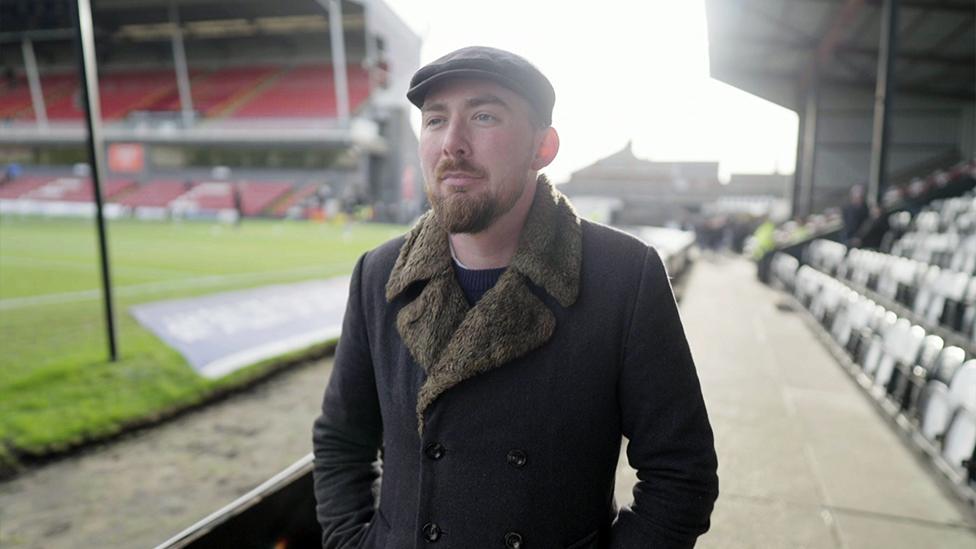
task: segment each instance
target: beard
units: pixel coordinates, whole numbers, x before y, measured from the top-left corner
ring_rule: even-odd
[[[487,171],[462,158],[457,160],[444,160],[436,166],[433,181],[425,185],[426,194],[432,206],[435,218],[440,226],[450,234],[466,233],[475,234],[487,229],[500,217],[512,209],[520,197],[522,192],[514,193],[510,196],[499,196],[490,189],[486,189],[481,192],[470,192],[466,190],[456,190],[445,187],[436,188],[446,172],[460,172],[483,178],[488,179]]]

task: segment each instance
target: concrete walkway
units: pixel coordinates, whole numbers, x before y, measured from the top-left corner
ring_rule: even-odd
[[[700,548],[861,548],[976,547],[976,515],[946,491],[915,453],[896,434],[805,325],[798,311],[780,310],[783,294],[758,282],[752,262],[712,255],[700,259],[692,272],[680,311],[696,362],[715,435],[719,459],[720,497],[712,518],[712,530],[700,539]]]

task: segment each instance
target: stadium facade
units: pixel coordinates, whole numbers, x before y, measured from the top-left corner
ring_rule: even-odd
[[[719,166],[717,162],[659,162],[636,157],[629,142],[624,148],[571,174],[570,180],[560,186],[561,190],[573,199],[574,203],[584,214],[613,224],[688,227],[701,224],[706,218],[717,215],[738,214],[781,217],[785,215],[785,200],[790,176],[781,174],[732,174],[729,183],[722,183],[719,178]]]

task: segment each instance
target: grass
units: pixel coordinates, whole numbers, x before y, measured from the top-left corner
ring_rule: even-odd
[[[362,224],[350,227],[303,222],[248,220],[240,228],[203,223],[112,221],[108,228],[115,302],[119,361],[108,362],[94,225],[93,221],[6,217],[0,220],[0,469],[15,467],[17,457],[41,456],[119,432],[128,425],[203,401],[222,390],[251,381],[275,366],[278,361],[264,361],[218,380],[202,379],[181,356],[135,322],[127,310],[134,304],[279,283],[329,277],[349,273],[359,254],[404,231],[404,227]]]

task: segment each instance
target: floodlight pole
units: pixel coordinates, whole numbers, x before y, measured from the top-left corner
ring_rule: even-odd
[[[890,140],[890,124],[891,96],[894,90],[894,73],[897,48],[898,14],[899,0],[884,0],[882,11],[881,31],[879,47],[873,121],[873,128],[867,198],[868,206],[875,207],[881,204],[884,187],[887,183],[888,148]]]
[[[112,290],[107,243],[106,228],[104,221],[101,177],[105,173],[102,149],[103,145],[97,70],[97,65],[90,0],[77,0],[74,20],[76,32],[82,86],[88,133],[87,141],[91,174],[96,210],[95,216],[101,263],[101,273],[104,309],[110,361],[115,362],[117,357]]]

